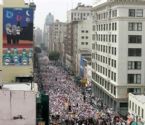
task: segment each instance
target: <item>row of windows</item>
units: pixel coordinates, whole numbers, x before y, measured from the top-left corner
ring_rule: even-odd
[[[129,9],[129,17],[143,17],[143,9]]]
[[[109,18],[113,17],[117,17],[117,10],[109,10],[109,11],[101,13],[96,15],[97,16],[97,20],[100,20]]]
[[[113,34],[114,35],[108,34],[110,35],[106,34],[97,34],[97,36],[96,40],[104,42],[109,42],[116,43],[117,41],[117,35]]]
[[[76,18],[76,17],[73,18],[72,16],[72,20],[76,21],[81,20],[86,20],[87,18],[88,17],[79,18],[81,17]]]
[[[89,16],[91,14],[89,13],[72,13],[73,16]]]
[[[106,57],[101,55],[96,54],[96,58],[98,62],[99,61],[105,64],[107,64],[112,67],[116,68],[116,60],[109,58]],[[94,56],[91,57],[94,58]],[[97,71],[97,66],[96,69]],[[93,53],[92,55],[94,55]],[[93,66],[93,68],[94,68],[94,67]]]
[[[88,30],[81,30],[82,33],[88,33]]]
[[[116,23],[103,24],[101,24],[97,25],[97,31],[109,31],[107,30],[112,31],[110,30],[115,31],[117,30],[117,23],[115,22]],[[94,28],[93,27],[93,29],[94,29]]]
[[[142,54],[141,48],[129,48],[128,51],[128,56],[135,56],[140,57]]]
[[[116,47],[112,47],[98,44],[96,44],[96,50],[102,52],[109,54],[116,55],[117,52],[115,51],[117,51]]]
[[[128,26],[128,30],[131,31],[142,31],[142,23],[140,22],[129,22]]]
[[[92,78],[103,87],[107,90],[111,92],[112,94],[116,96],[116,87],[109,82],[107,81],[103,78],[97,74],[96,74],[92,72]]]
[[[128,74],[128,84],[141,84],[141,74]]]
[[[135,102],[129,101],[129,110],[130,108],[133,112],[137,113],[137,115],[142,117],[144,120],[144,109],[139,106],[136,105],[138,104],[133,103]]]
[[[141,61],[128,61],[128,69],[131,70],[136,70],[141,69]]]
[[[96,65],[96,71],[100,73],[101,73],[115,82],[116,82],[116,73],[115,73],[112,71],[111,71],[104,67],[98,64],[95,65],[95,63],[92,63],[92,67],[94,70]],[[115,60],[111,61],[114,62],[114,61]],[[112,63],[112,65],[113,65],[113,64]]]
[[[127,90],[127,94],[128,93],[141,94],[141,88],[128,88]]]
[[[128,38],[128,43],[142,43],[142,36],[140,35],[129,35]]]
[[[88,42],[81,42],[81,45],[88,45]]]
[[[81,36],[82,39],[88,39],[88,36]]]

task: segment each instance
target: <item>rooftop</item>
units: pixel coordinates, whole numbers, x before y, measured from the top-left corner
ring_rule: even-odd
[[[138,95],[130,94],[130,96],[131,96],[139,102],[141,103],[145,103],[145,95],[143,94]]]
[[[4,84],[2,85],[2,89],[11,90],[18,90],[29,91],[33,91],[37,92],[38,91],[38,87],[36,83],[31,83],[33,84],[29,83],[12,83],[10,84]]]

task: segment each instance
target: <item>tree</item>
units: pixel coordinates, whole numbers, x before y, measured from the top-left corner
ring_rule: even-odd
[[[41,53],[41,48],[39,47],[35,47],[34,50],[35,53]]]
[[[53,51],[49,53],[49,60],[56,61],[58,61],[59,57],[60,57],[60,53],[56,51]]]

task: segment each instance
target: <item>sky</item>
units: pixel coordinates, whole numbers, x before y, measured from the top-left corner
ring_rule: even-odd
[[[35,27],[40,27],[42,30],[44,26],[45,19],[48,13],[51,12],[54,16],[55,21],[57,19],[63,22],[67,21],[66,20],[66,14],[67,10],[69,10],[76,7],[78,2],[82,2],[80,3],[87,5],[92,5],[92,1],[94,0],[32,0],[35,2],[36,6],[35,16],[34,23]],[[29,0],[25,0],[27,1]]]
[[[66,15],[67,11],[71,9],[76,7],[79,2],[86,5],[92,5],[92,4],[94,0],[23,0],[26,2],[33,1],[36,5],[36,9],[34,19],[34,26],[37,28],[38,27],[42,29],[43,29],[44,25],[45,19],[49,12],[51,12],[54,16],[55,21],[57,19],[63,22],[67,21],[66,20]],[[0,0],[0,4],[1,2],[3,0]]]

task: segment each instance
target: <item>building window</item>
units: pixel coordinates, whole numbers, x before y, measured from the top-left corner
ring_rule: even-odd
[[[143,119],[144,117],[144,110],[142,108],[142,115],[141,115]]]
[[[130,22],[129,21],[128,30],[131,31],[142,31],[142,23]]]
[[[141,69],[141,61],[129,61],[128,64],[128,69],[134,69],[132,70],[137,69]]]
[[[141,56],[141,49],[139,48],[129,48],[128,51],[128,56]]]
[[[128,84],[140,84],[141,82],[141,74],[128,74]]]
[[[138,114],[140,117],[140,107],[138,105]]]
[[[80,38],[84,39],[84,36],[83,36]]]
[[[141,88],[128,88],[127,91],[129,93],[140,94],[141,92]]]
[[[95,31],[95,25],[93,25],[92,28],[93,31]]]
[[[131,43],[142,43],[142,36],[140,35],[129,35],[128,38],[128,42]]]
[[[95,40],[95,34],[92,35],[92,40]],[[97,36],[97,38],[98,38],[98,37]]]
[[[117,30],[117,23],[115,23],[115,30]]]
[[[88,42],[86,42],[86,45],[88,45]]]
[[[137,105],[135,103],[135,112],[137,112]]]
[[[132,111],[134,111],[134,102],[132,102]]]
[[[116,95],[116,87],[114,87],[114,95]]]
[[[129,17],[143,17],[143,9],[129,9]]]
[[[135,9],[129,9],[129,17],[135,17]]]
[[[112,13],[112,17],[117,17],[117,10],[113,10]]]
[[[84,33],[84,30],[83,30],[80,32]]]
[[[86,36],[86,39],[88,39],[88,36]]]
[[[135,13],[136,17],[143,17],[143,9],[136,9],[136,12]]]
[[[131,109],[131,101],[129,101],[129,109]]]
[[[81,42],[82,45],[84,45],[84,42]]]
[[[112,30],[114,30],[114,23],[112,23]]]

